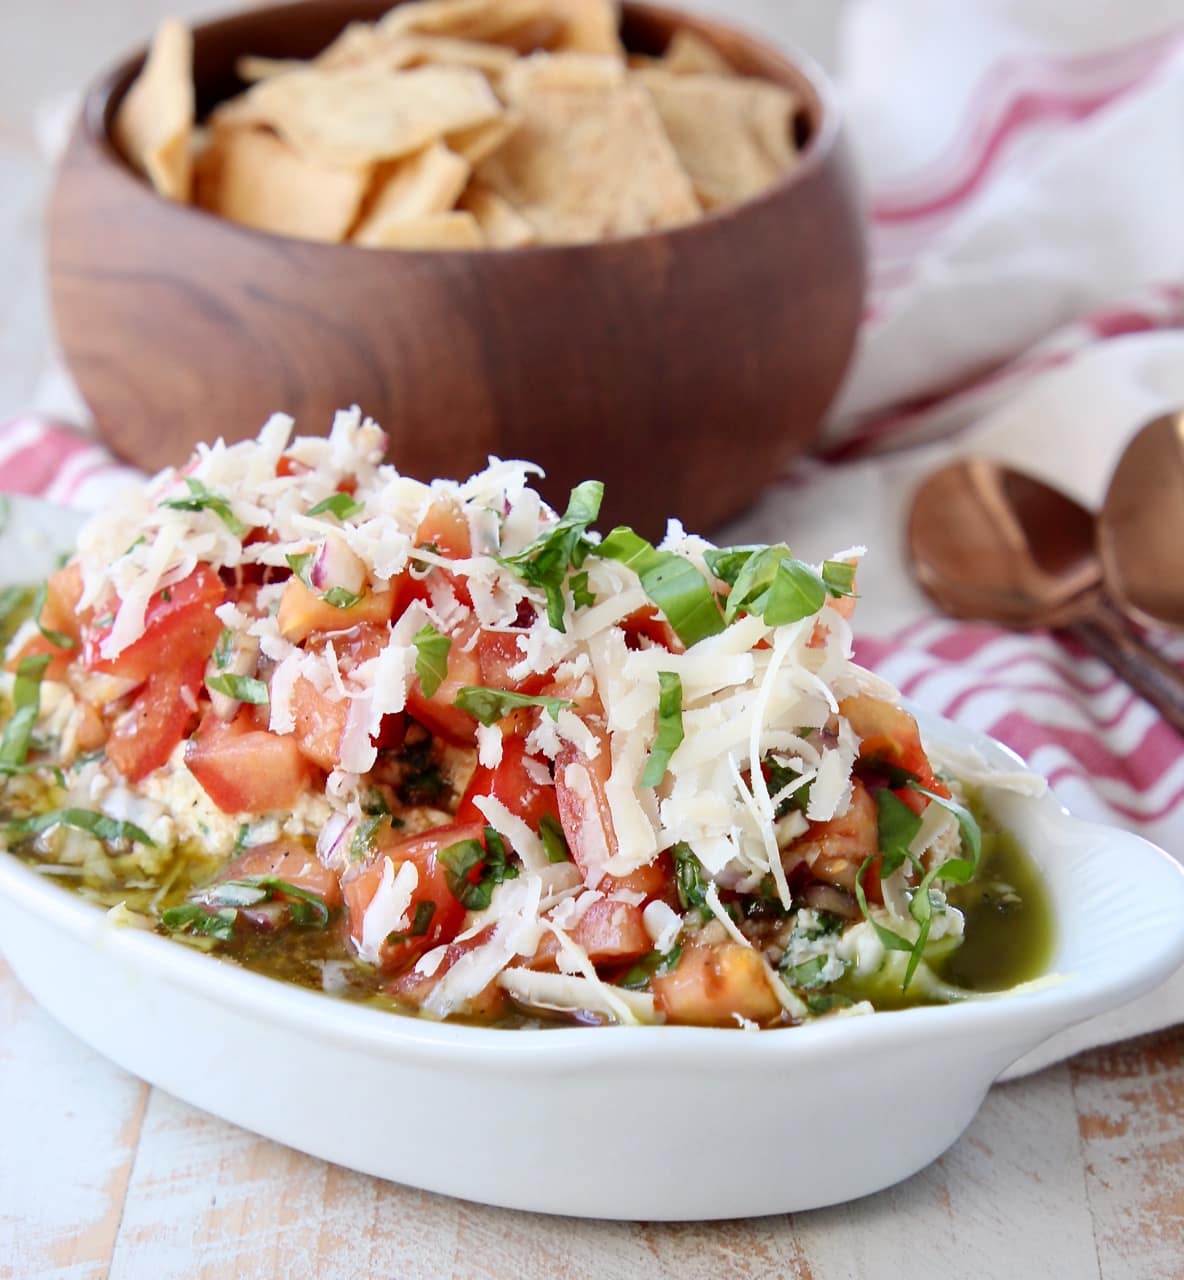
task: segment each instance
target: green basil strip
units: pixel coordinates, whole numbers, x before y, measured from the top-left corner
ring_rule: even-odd
[[[820,977],[830,958],[825,954],[819,954],[795,966],[782,967],[781,972],[783,979],[790,987],[806,989],[816,988],[827,984]]]
[[[441,633],[429,622],[412,638],[417,652],[415,665],[422,692],[426,698],[432,698],[447,677],[449,652],[451,647],[451,639]]]
[[[288,906],[293,920],[298,926],[323,928],[329,923],[330,913],[328,907],[321,895],[276,877],[268,876],[254,876],[221,882],[202,890],[199,896],[209,906],[236,908],[253,906],[263,902],[271,902],[282,896]]]
[[[883,788],[875,793],[878,824],[878,844],[882,858],[880,874],[882,878],[886,878],[898,870],[909,857],[910,845],[920,829],[921,820],[891,789]]]
[[[270,701],[267,685],[261,680],[231,673],[226,673],[208,677],[205,683],[209,689],[245,703],[256,705],[265,705]]]
[[[343,610],[351,608],[358,604],[363,598],[361,594],[355,594],[341,587],[332,587],[322,595],[322,599],[332,607]]]
[[[856,566],[843,561],[828,560],[823,563],[821,577],[831,595],[836,598],[853,596],[856,570]]]
[[[678,967],[683,951],[682,945],[678,944],[665,954],[655,950],[649,953],[634,965],[616,985],[628,990],[643,990],[648,987],[652,978],[672,972]]]
[[[187,903],[164,910],[161,915],[161,924],[171,932],[184,932],[214,938],[221,941],[228,941],[233,938],[238,912],[233,909],[223,909],[211,912],[195,904]]]
[[[518,868],[509,862],[504,841],[491,827],[485,827],[485,844],[475,838],[462,841],[447,847],[438,854],[438,862],[444,867],[446,880],[451,891],[467,910],[483,910],[490,905],[495,886],[518,876]],[[480,867],[480,874],[475,880],[472,873]]]
[[[660,690],[657,734],[642,779],[642,786],[649,788],[657,787],[665,777],[672,755],[685,738],[682,713],[682,686],[680,677],[676,673],[658,672]]]
[[[525,695],[505,690],[476,686],[464,686],[459,691],[452,705],[472,716],[487,727],[493,725],[516,709],[535,706],[544,708],[553,720],[558,720],[559,711],[574,705],[571,701],[554,697]]]
[[[27,586],[10,586],[0,590],[0,646],[6,645],[31,610],[35,597],[34,588]]]
[[[549,863],[557,864],[571,861],[569,847],[560,822],[552,814],[544,814],[539,825],[539,835]]]
[[[939,878],[958,883],[968,883],[977,872],[982,850],[982,836],[980,827],[973,814],[957,801],[921,787],[914,787],[918,792],[947,810],[957,819],[964,848],[970,851],[971,859],[952,859],[945,863]]]
[[[573,606],[577,608],[587,607],[595,604],[596,600],[595,594],[589,589],[589,575],[586,570],[571,576],[570,584]]]
[[[598,481],[585,481],[572,490],[566,512],[560,520],[522,551],[501,559],[500,563],[511,569],[528,584],[542,588],[546,598],[548,621],[554,629],[563,632],[565,606],[563,586],[569,570],[581,568],[592,546],[586,532],[598,517],[605,487]],[[587,595],[585,577],[581,599]]]
[[[681,842],[672,847],[671,853],[675,864],[676,886],[680,904],[684,910],[706,907],[706,891],[709,880],[703,866],[688,843]]]
[[[855,881],[855,895],[862,914],[872,925],[882,945],[888,950],[894,950],[912,953],[915,943],[881,925],[871,917],[866,898],[863,882],[867,872],[878,855],[869,855],[861,865]]]
[[[231,505],[227,498],[209,490],[200,482],[185,476],[184,481],[190,493],[190,497],[165,500],[160,505],[166,508],[190,512],[211,511],[218,517],[230,532],[240,539],[248,532],[248,527],[234,515]]]
[[[595,555],[622,563],[637,573],[643,591],[664,616],[683,644],[689,648],[700,640],[723,632],[725,622],[710,586],[698,568],[688,560],[671,552],[659,551],[629,528],[622,526],[613,530],[595,550]]]
[[[302,553],[289,553],[284,556],[293,574],[297,577],[307,586],[308,582],[307,573],[314,558],[315,552],[306,552]]]
[[[40,713],[40,691],[42,679],[51,659],[48,654],[26,656],[20,660],[13,690],[13,713],[0,740],[0,764],[23,765],[27,759],[31,734]]]
[[[351,519],[363,510],[364,506],[349,494],[342,492],[337,492],[319,502],[308,510],[307,515],[311,517],[327,513],[332,515],[341,522]]]
[[[32,610],[32,616],[41,635],[58,649],[71,650],[77,647],[76,641],[71,637],[59,631],[46,627],[40,619],[47,599],[48,583],[43,581],[35,594]]]
[[[394,931],[387,935],[385,943],[392,946],[426,935],[436,910],[436,903],[429,899],[423,899],[416,905],[410,931]]]
[[[233,652],[234,632],[229,628],[222,628],[212,654],[213,661],[217,669],[224,670],[229,663]]]
[[[127,839],[149,847],[155,847],[155,843],[141,828],[127,821],[116,820],[97,812],[78,808],[65,808],[1,825],[0,830],[13,835],[38,834],[54,826],[60,825],[88,833],[105,842]]]

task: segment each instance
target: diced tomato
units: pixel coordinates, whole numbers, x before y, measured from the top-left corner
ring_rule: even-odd
[[[87,668],[133,680],[145,680],[165,665],[174,666],[208,658],[223,627],[213,611],[225,600],[225,589],[217,573],[203,564],[183,581],[154,595],[146,608],[144,634],[116,657],[108,659],[101,656],[102,644],[111,633],[111,624],[87,626],[83,635],[83,661]]]
[[[342,904],[342,892],[336,875],[316,859],[314,854],[294,841],[279,841],[251,847],[235,858],[222,873],[221,879],[225,880],[260,877],[272,877],[319,896],[331,910]]]
[[[879,846],[877,805],[867,787],[856,778],[849,807],[845,813],[825,822],[811,822],[808,829],[790,847],[788,852],[807,861],[816,879],[835,885],[849,892],[853,891],[860,866],[870,856],[878,854]],[[864,886],[870,900],[878,889],[878,858],[865,878]]]
[[[587,954],[593,965],[631,965],[653,950],[653,942],[644,924],[642,907],[605,898],[591,904],[572,928],[570,936]],[[554,968],[560,949],[558,938],[547,932],[542,938],[538,949],[529,962],[531,968]]]
[[[226,724],[208,712],[197,733],[188,743],[185,754],[186,765],[214,803],[225,813],[251,812],[264,813],[291,809],[313,780],[310,766],[292,735],[278,735],[258,726],[252,708],[243,707],[233,721]]]
[[[776,1021],[781,1016],[781,1005],[772,987],[758,950],[729,941],[712,945],[687,945],[677,966],[672,972],[654,977],[651,981],[656,1007],[672,1023],[712,1026],[735,1026],[737,1015],[760,1024]]]
[[[198,658],[179,665],[167,663],[151,674],[129,709],[116,722],[106,744],[106,752],[109,760],[129,782],[138,782],[149,773],[165,764],[175,747],[183,740],[196,717],[197,695],[203,680],[204,662]]]
[[[642,893],[647,901],[662,899],[672,905],[677,905],[677,894],[673,859],[667,850],[651,862],[622,877],[604,877],[598,887],[607,894],[619,891]]]
[[[374,858],[366,868],[343,884],[351,937],[357,946],[362,941],[364,917],[382,881],[388,859],[395,875],[403,862],[414,862],[418,873],[418,881],[407,912],[408,926],[404,937],[384,942],[379,950],[379,967],[392,972],[409,966],[426,951],[455,937],[464,920],[465,908],[453,893],[438,855],[452,845],[468,840],[484,842],[485,830],[482,824],[458,823],[413,836],[402,837],[388,827],[382,832]],[[418,911],[422,916],[430,909],[425,931],[416,937],[411,933]],[[476,877],[481,873],[479,865],[472,874]]]
[[[416,531],[415,542],[417,546],[431,545],[440,556],[452,559],[467,559],[472,555],[471,536],[468,521],[461,507],[452,499],[440,497],[432,503]]]
[[[555,781],[560,819],[572,857],[583,874],[591,867],[602,865],[617,852],[617,843],[606,787],[611,771],[611,756],[605,724],[600,716],[583,716],[584,723],[600,742],[600,751],[591,759],[573,744],[565,740],[555,760]]]
[[[686,650],[674,630],[666,620],[660,616],[656,608],[647,606],[622,621],[620,625],[625,634],[626,645],[633,650],[640,647],[639,640],[644,637],[674,653],[681,653]]]
[[[345,608],[337,608],[311,590],[298,577],[294,576],[287,581],[277,616],[277,624],[282,637],[298,645],[315,632],[334,633],[346,631],[364,624],[383,624],[389,621],[395,606],[395,595],[391,589],[367,592],[357,603]]]
[[[443,978],[464,956],[490,942],[495,926],[491,925],[474,936],[448,946],[440,963],[431,975],[420,974],[412,966],[391,984],[390,991],[392,995],[416,1007],[421,1007],[436,989]],[[494,980],[475,996],[466,1001],[455,1013],[489,1022],[495,1021],[507,1012],[510,998]]]
[[[474,631],[470,628],[453,636],[448,658],[447,676],[430,698],[425,696],[417,677],[408,691],[407,708],[410,715],[432,733],[455,745],[471,745],[476,740],[476,722],[473,717],[453,704],[462,687],[483,684],[480,662],[473,649],[465,649],[466,642],[472,637]]]
[[[291,710],[294,722],[293,735],[301,753],[310,761],[328,773],[338,765],[341,738],[345,727],[349,706],[347,701],[334,699],[319,690],[307,678],[301,677],[294,682],[291,693]]]
[[[558,820],[559,814],[555,786],[550,783],[538,782],[526,767],[527,753],[524,739],[516,736],[503,739],[501,762],[493,769],[478,765],[456,811],[457,822],[485,822],[484,818],[474,803],[477,798],[492,796],[537,832],[543,818],[548,815]]]
[[[948,791],[934,775],[923,746],[915,719],[901,707],[869,695],[859,695],[843,699],[839,706],[840,713],[845,717],[860,740],[859,759],[862,764],[902,770],[915,776],[922,787],[948,796]]]

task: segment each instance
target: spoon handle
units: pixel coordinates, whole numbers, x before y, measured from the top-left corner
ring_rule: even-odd
[[[1179,733],[1184,734],[1184,672],[1163,658],[1128,628],[1124,622],[1109,609],[1102,609],[1089,620],[1069,627],[1068,631],[1093,654],[1103,661],[1137,693],[1151,703]]]

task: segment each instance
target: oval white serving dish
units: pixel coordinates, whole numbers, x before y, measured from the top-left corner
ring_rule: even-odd
[[[1010,1064],[1061,1030],[1149,991],[1184,962],[1184,871],[1165,854],[1133,835],[1071,819],[1053,800],[993,790],[988,807],[1036,858],[1052,897],[1057,934],[1051,981],[964,1005],[830,1019],[795,1030],[753,1033],[677,1027],[560,1029],[528,1032],[438,1024],[352,1005],[247,972],[162,937],[111,925],[105,913],[0,851],[0,948],[32,996],[79,1037],[136,1075],[205,1110],[303,1151],[376,1176],[490,1204],[561,1214],[622,1219],[701,1220],[799,1211],[868,1194],[906,1177],[939,1156],[969,1124],[991,1084]],[[973,748],[1000,770],[1015,770],[1016,758],[996,742],[922,714],[925,739],[955,752]]]

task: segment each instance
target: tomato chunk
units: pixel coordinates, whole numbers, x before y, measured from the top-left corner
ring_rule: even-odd
[[[426,950],[452,940],[460,930],[466,910],[451,889],[438,855],[450,846],[468,840],[484,841],[484,825],[459,823],[404,838],[387,826],[380,835],[375,856],[367,867],[342,885],[353,943],[362,950],[365,938],[366,914],[387,875],[396,875],[403,863],[414,863],[418,878],[405,914],[406,928],[394,929],[377,945],[378,967],[391,973],[411,966]]]
[[[453,704],[462,687],[483,684],[480,662],[475,653],[464,647],[474,630],[470,628],[453,636],[448,658],[447,675],[430,698],[425,695],[417,677],[408,689],[407,710],[412,717],[433,734],[455,745],[470,745],[476,741],[476,722],[473,717]]]
[[[185,754],[186,765],[214,803],[225,813],[268,812],[290,809],[312,783],[312,771],[292,735],[279,735],[258,727],[251,709],[244,706],[233,721],[225,724],[208,712],[195,736],[188,743]]]
[[[560,818],[571,854],[581,872],[586,875],[590,867],[601,866],[617,852],[617,841],[606,789],[611,770],[611,759],[607,731],[601,717],[592,715],[583,717],[585,724],[602,744],[595,757],[588,758],[574,745],[565,741],[555,760],[555,781]]]
[[[922,787],[948,796],[948,791],[935,776],[923,747],[915,719],[901,707],[869,695],[846,697],[838,707],[860,740],[859,759],[862,764],[900,770],[915,776]]]
[[[329,869],[319,862],[313,853],[294,841],[277,841],[248,848],[229,864],[220,878],[226,880],[249,878],[275,878],[319,896],[331,910],[342,904],[342,893],[337,876]]]
[[[775,1020],[781,1015],[781,1005],[771,986],[759,953],[752,948],[730,941],[712,945],[691,944],[686,947],[677,966],[672,972],[654,977],[651,982],[656,1006],[670,1022],[707,1026],[735,1026],[737,1015],[760,1024]]]
[[[553,784],[539,782],[526,766],[527,754],[525,741],[520,735],[503,739],[501,762],[493,769],[478,765],[462,798],[456,814],[457,822],[485,822],[484,817],[474,803],[478,798],[492,796],[537,832],[544,817],[550,816],[558,822],[559,814],[556,790]]]
[[[395,606],[395,596],[391,590],[367,592],[357,603],[345,608],[339,608],[329,603],[310,589],[295,575],[286,584],[277,617],[277,625],[283,638],[298,645],[314,632],[334,633],[348,630],[363,624],[381,624],[390,620]]]
[[[111,632],[111,623],[85,627],[83,638],[83,662],[88,669],[143,682],[165,665],[174,666],[194,660],[206,661],[223,627],[213,611],[225,600],[225,589],[215,570],[203,565],[183,581],[153,595],[146,610],[144,632],[139,638],[114,658],[104,658],[101,651],[103,643]]]
[[[570,936],[587,954],[593,965],[631,965],[653,950],[653,942],[644,924],[642,906],[615,901],[605,898],[591,904],[571,930]],[[547,932],[542,938],[538,949],[529,963],[531,968],[553,969],[560,950],[558,938]]]
[[[109,760],[129,782],[138,782],[149,773],[165,764],[175,747],[183,740],[196,716],[197,694],[203,681],[204,661],[191,660],[180,666],[167,665],[151,674],[129,709],[116,722],[106,744],[106,752]]]

